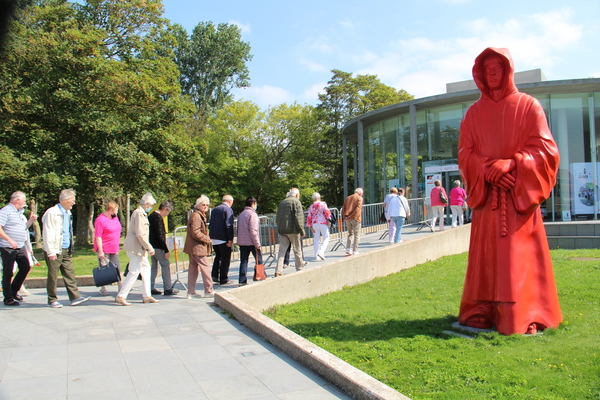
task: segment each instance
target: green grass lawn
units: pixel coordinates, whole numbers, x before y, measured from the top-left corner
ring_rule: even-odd
[[[293,304],[273,307],[266,314],[302,336],[413,399],[600,399],[600,250],[553,250],[552,255],[564,322],[556,329],[548,329],[541,336],[527,337],[519,335],[505,336],[494,333],[481,334],[472,340],[450,336],[440,333],[456,321],[468,254],[447,257],[360,285]],[[592,260],[573,260],[586,257]]]

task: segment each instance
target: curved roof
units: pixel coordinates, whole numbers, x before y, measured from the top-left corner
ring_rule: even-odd
[[[446,106],[458,103],[476,101],[480,96],[480,91],[476,89],[471,90],[460,91],[421,98],[391,105],[371,111],[353,119],[346,123],[342,129],[342,133],[349,141],[357,142],[358,122],[362,120],[364,130],[376,123],[400,115],[409,114],[410,106],[414,105],[417,110]],[[579,93],[600,92],[600,78],[589,78],[587,79],[559,80],[555,81],[547,81],[519,84],[517,86],[520,91],[532,95]]]

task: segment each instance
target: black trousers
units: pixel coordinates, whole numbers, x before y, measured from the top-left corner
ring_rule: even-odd
[[[5,248],[1,248],[1,255],[3,266],[2,288],[5,302],[14,299],[14,295],[19,291],[31,268],[28,256],[24,247],[19,249]],[[15,261],[17,263],[18,271],[13,280],[13,269]]]
[[[232,248],[225,243],[223,244],[213,246],[215,252],[215,256],[212,269],[211,274],[213,281],[217,281],[224,285],[228,280],[228,274],[230,266]]]

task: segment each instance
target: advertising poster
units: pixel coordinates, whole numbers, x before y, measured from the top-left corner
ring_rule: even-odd
[[[436,181],[434,180],[440,180],[441,182],[442,177],[440,173],[429,173],[425,175],[426,179],[426,197],[430,198],[430,195],[431,191],[435,186],[434,182]]]
[[[594,214],[596,209],[598,208],[597,200],[595,195],[596,189],[594,184],[594,180],[592,163],[572,163],[570,166],[570,170],[572,181],[573,215],[584,214]]]

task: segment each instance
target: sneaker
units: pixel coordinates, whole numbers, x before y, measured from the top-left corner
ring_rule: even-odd
[[[221,282],[218,284],[223,285],[227,285],[233,283],[233,281],[232,280],[228,280],[224,282]]]
[[[23,296],[27,296],[31,294],[29,293],[31,292],[27,291],[23,286],[19,291],[18,293]]]
[[[76,306],[83,303],[87,301],[91,298],[91,296],[83,297],[83,296],[71,301],[71,306]]]
[[[167,289],[169,290],[165,290],[163,294],[165,296],[170,296],[175,295],[179,293],[179,290],[175,289]]]
[[[187,295],[187,299],[194,300],[201,300],[202,298],[202,296],[198,294],[194,293],[196,294],[189,294]]]
[[[283,264],[283,268],[286,269],[284,268],[289,268],[290,265],[288,264]]]
[[[349,248],[346,249],[346,254],[351,255],[353,254],[352,250]]]
[[[238,286],[239,287],[245,286],[249,284],[246,282],[242,283],[239,283]]]
[[[325,260],[324,254],[323,256],[321,253],[317,253],[317,255],[316,255],[319,259],[324,260]]]
[[[100,295],[104,296],[108,296],[109,294],[109,293],[105,287],[102,287],[100,290]]]
[[[355,255],[361,254],[357,251],[353,252],[354,256]]]
[[[210,293],[206,293],[205,291],[204,296],[204,297],[208,298],[213,297],[214,299],[214,292]]]
[[[282,276],[285,274],[276,272],[273,277],[274,278],[281,276]]]
[[[4,300],[4,305],[7,306],[18,306],[21,304],[18,302],[14,300],[16,299],[11,299],[9,300]]]
[[[62,308],[63,306],[62,304],[57,301],[53,301],[55,302],[48,303],[48,306],[52,308]]]
[[[162,293],[162,292],[156,289],[152,289],[151,292],[152,295],[161,295]]]

